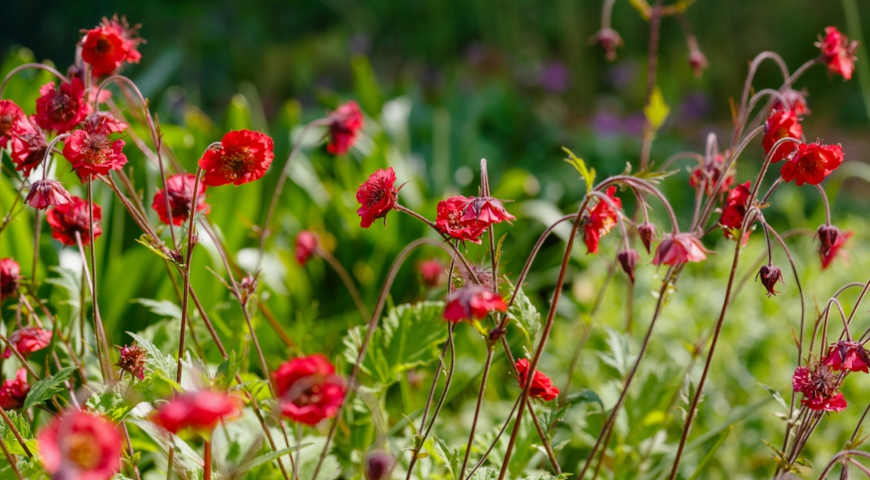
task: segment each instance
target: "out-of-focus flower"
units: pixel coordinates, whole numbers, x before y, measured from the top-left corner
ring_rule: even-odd
[[[826,252],[820,247],[820,256],[823,269],[827,269],[831,264],[838,254],[845,256],[845,252],[841,252],[843,246],[849,238],[853,236],[854,232],[850,231],[844,233],[842,232],[838,235],[834,243]]]
[[[676,235],[672,234],[667,236],[662,240],[657,248],[656,253],[652,262],[655,265],[676,265],[689,262],[698,262],[706,259],[706,251],[698,238],[688,233],[681,233]]]
[[[169,208],[171,212],[172,224],[178,226],[183,225],[188,219],[194,199],[193,191],[196,184],[196,177],[193,173],[171,175],[166,179],[166,189],[161,189],[156,192],[151,206],[157,213],[161,221],[168,225],[170,221],[169,213],[166,207],[168,197]],[[196,212],[209,212],[210,206],[205,203],[207,186],[201,180],[197,186],[196,203]]]
[[[101,76],[111,74],[124,63],[138,63],[142,55],[136,50],[137,45],[143,41],[137,37],[138,26],[130,27],[125,18],[114,16],[111,20],[104,17],[99,26],[85,32],[85,35],[81,42],[82,48],[82,60],[92,66],[94,76]]]
[[[246,130],[228,131],[222,138],[220,148],[208,149],[203,155],[198,164],[205,172],[204,183],[209,186],[220,186],[232,183],[237,186],[257,180],[263,177],[269,168],[274,158],[274,145],[272,139],[263,133]]]
[[[611,61],[616,60],[616,48],[622,45],[623,41],[620,35],[616,31],[611,28],[603,28],[594,34],[589,40],[593,43],[597,43],[604,52],[606,60]]]
[[[147,351],[142,347],[138,345],[130,345],[122,347],[118,347],[120,352],[120,357],[117,365],[122,371],[127,372],[134,376],[140,380],[144,380],[144,374],[147,361]]]
[[[18,105],[11,100],[0,100],[0,148],[6,148],[9,141],[12,137],[12,128],[16,121],[25,117],[25,115]]]
[[[361,217],[361,228],[369,228],[376,219],[383,218],[396,206],[398,191],[395,187],[396,176],[393,167],[384,170],[377,170],[359,187],[356,193],[356,199],[361,205],[356,213]]]
[[[832,346],[826,358],[820,364],[829,366],[836,371],[842,370],[846,371],[870,373],[870,357],[864,347],[860,342],[847,340],[843,340],[836,343]]]
[[[121,464],[120,456],[122,445],[122,437],[116,426],[104,417],[82,411],[73,410],[55,418],[40,430],[37,436],[40,458],[45,470],[52,475],[54,479],[99,480],[107,480],[120,470]]]
[[[806,93],[792,89],[788,89],[781,93],[787,105],[783,105],[781,101],[776,102],[772,108],[772,110],[790,110],[798,117],[802,117],[811,113],[808,107],[806,99]]]
[[[859,41],[851,41],[835,27],[831,26],[825,28],[825,37],[820,39],[816,45],[820,48],[822,55],[830,73],[840,75],[846,80],[850,80],[855,67],[854,65],[857,58],[855,54],[859,45]]]
[[[172,433],[177,433],[183,430],[190,430],[202,435],[208,435],[212,432],[219,422],[234,419],[241,415],[241,401],[236,397],[226,393],[207,390],[183,393],[171,399],[157,408],[150,418],[152,422]]]
[[[275,383],[281,414],[290,419],[313,427],[323,420],[335,416],[344,400],[346,389],[343,381],[335,373],[335,366],[322,355],[317,354],[290,360],[282,364],[272,375]]]
[[[418,270],[425,286],[431,288],[439,286],[443,283],[446,277],[446,270],[444,265],[440,261],[433,259],[429,259],[419,263]]]
[[[21,278],[19,264],[13,258],[4,258],[0,260],[0,300],[4,300],[9,297],[17,293]]]
[[[33,117],[23,116],[14,122],[11,131],[11,158],[15,166],[16,171],[20,171],[25,176],[29,176],[32,170],[42,162],[45,157],[48,147],[45,135],[36,124]]]
[[[756,278],[760,277],[762,285],[766,288],[769,297],[778,293],[775,289],[776,284],[780,282],[784,284],[781,271],[779,268],[772,265],[765,265],[760,268]]]
[[[618,220],[618,212],[612,208],[608,202],[600,199],[584,218],[584,241],[587,247],[587,253],[597,253],[600,240],[603,236],[610,232],[616,224]],[[616,186],[609,186],[606,191],[606,195],[618,209],[622,207],[621,200],[615,196]]]
[[[54,82],[50,82],[40,87],[40,96],[36,101],[36,113],[34,119],[41,129],[63,133],[71,130],[89,115],[94,110],[84,97],[84,84],[79,78],[74,78],[68,83],[62,83],[57,88]]]
[[[315,253],[319,243],[316,234],[307,230],[303,230],[297,236],[295,242],[295,256],[297,261],[300,265],[304,265]]]
[[[42,349],[46,347],[50,344],[52,337],[52,331],[35,327],[25,327],[15,331],[8,336],[8,340],[22,356],[27,357],[34,352]],[[0,358],[9,358],[12,354],[12,350],[7,346]]]
[[[841,233],[837,227],[827,224],[823,224],[818,228],[817,233],[820,243],[819,251],[823,254],[828,254],[835,244],[841,235]]]
[[[28,194],[25,200],[25,203],[40,210],[44,210],[50,206],[54,206],[63,205],[71,202],[71,195],[66,191],[61,183],[54,180],[44,179],[35,181],[31,186]]]
[[[329,117],[329,133],[330,139],[327,145],[327,151],[332,154],[339,155],[346,154],[356,141],[358,134],[364,126],[364,118],[356,101],[350,101],[338,107]]]
[[[26,368],[22,368],[17,371],[15,379],[6,379],[0,386],[0,407],[4,410],[10,410],[22,407],[30,388],[27,382],[27,372]]]
[[[703,74],[703,70],[707,68],[709,64],[704,54],[699,50],[691,50],[688,56],[688,62],[696,78],[700,78]]]
[[[802,127],[799,122],[796,113],[791,110],[776,110],[771,113],[766,120],[762,145],[766,154],[770,154],[771,150],[776,142],[783,138],[792,138],[800,140],[803,134]],[[771,157],[771,162],[775,163],[788,158],[790,154],[798,148],[798,144],[794,142],[785,142],[778,147]]]
[[[551,379],[546,375],[541,372],[536,370],[530,386],[529,395],[533,398],[539,399],[545,401],[551,401],[557,398],[560,392],[558,388],[554,386]],[[516,366],[519,376],[520,387],[524,387],[528,379],[530,364],[527,359],[521,358],[516,362]]]
[[[46,220],[52,228],[52,237],[68,246],[77,245],[76,233],[80,234],[82,245],[89,245],[91,226],[89,222],[88,203],[79,197],[71,196],[71,201],[65,204],[58,205],[49,210],[46,215]],[[101,234],[101,208],[94,203],[93,208],[93,233],[96,240]]]
[[[388,480],[395,465],[395,459],[389,454],[385,452],[372,452],[366,456],[364,472],[365,474],[365,480]]]
[[[690,185],[695,188],[699,188],[703,185],[705,192],[708,196],[712,196],[716,185],[722,176],[725,165],[725,155],[721,154],[717,154],[713,156],[711,161],[705,161],[703,165],[699,166],[692,170],[689,181]],[[718,193],[726,193],[734,182],[734,171],[730,169],[727,173]]]
[[[781,168],[782,179],[788,182],[794,180],[796,185],[801,186],[805,184],[818,185],[830,174],[840,166],[844,159],[844,154],[840,145],[824,145],[819,140],[815,143],[807,144],[799,144],[797,150]]]
[[[544,89],[552,93],[563,93],[568,89],[570,82],[570,71],[566,65],[561,62],[555,61],[546,64],[539,73],[539,83]]]
[[[478,285],[468,285],[451,292],[448,296],[443,318],[451,322],[458,322],[463,320],[480,319],[486,317],[489,312],[496,311],[505,312],[507,309],[507,305],[501,296],[494,292]]]

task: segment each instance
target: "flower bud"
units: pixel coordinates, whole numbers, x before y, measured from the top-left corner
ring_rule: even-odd
[[[385,452],[372,452],[366,457],[365,464],[365,476],[366,480],[388,480],[395,464],[394,458],[389,454]]]
[[[820,243],[820,252],[824,255],[828,255],[835,244],[840,234],[839,230],[835,227],[831,225],[826,224],[819,227],[817,233]]]
[[[241,296],[241,300],[243,304],[246,304],[248,300],[251,296],[255,294],[258,286],[258,280],[256,276],[248,275],[238,283],[239,292]]]
[[[775,289],[776,282],[781,282],[784,284],[781,271],[778,267],[771,265],[763,265],[759,271],[756,278],[760,277],[763,285],[767,290],[769,297],[778,293]]]
[[[635,279],[634,273],[638,263],[639,257],[638,252],[632,248],[619,252],[617,258],[622,268],[628,275],[632,284],[634,283]]]
[[[25,203],[40,210],[44,210],[50,206],[65,205],[72,201],[70,195],[58,181],[44,179],[35,181],[31,186],[30,191],[25,199]]]
[[[593,43],[597,43],[603,50],[607,61],[612,61],[616,59],[616,48],[623,43],[621,36],[614,30],[610,28],[605,28],[600,30],[594,35],[590,39]]]
[[[648,253],[651,253],[651,246],[652,242],[656,235],[656,228],[654,224],[650,223],[643,223],[637,227],[637,231],[640,238],[642,242]]]
[[[700,50],[694,50],[689,53],[688,58],[688,62],[694,73],[695,77],[699,78],[702,76],[703,70],[709,66],[709,62],[707,60],[705,56]]]
[[[295,243],[295,254],[297,261],[300,265],[305,265],[310,258],[315,254],[319,243],[318,238],[312,231],[304,230],[298,234]]]
[[[120,357],[117,365],[121,370],[129,373],[140,380],[144,380],[144,372],[147,361],[147,353],[145,349],[137,345],[128,345],[130,346],[119,347],[120,353]]]

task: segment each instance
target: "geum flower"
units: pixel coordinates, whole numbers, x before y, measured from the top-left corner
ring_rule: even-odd
[[[44,179],[38,180],[31,184],[30,190],[25,200],[25,203],[40,210],[44,210],[51,206],[64,205],[72,201],[71,196],[59,181]]]
[[[781,177],[787,182],[794,180],[797,186],[801,186],[805,184],[818,185],[829,175],[840,166],[844,159],[844,154],[840,145],[823,145],[818,139],[816,143],[800,144],[797,149],[781,169]]]
[[[50,344],[52,337],[52,331],[36,327],[24,327],[8,335],[8,340],[22,356],[26,358],[31,354],[46,347]],[[11,349],[7,347],[0,357],[4,359],[9,357],[13,354]]]
[[[722,176],[725,163],[725,155],[721,154],[717,154],[713,156],[711,161],[706,161],[701,165],[692,170],[689,180],[690,186],[697,189],[703,185],[705,192],[708,196],[712,196],[716,185]],[[725,193],[734,182],[734,174],[733,170],[729,170],[719,189],[718,193]]]
[[[15,167],[16,171],[20,171],[25,177],[30,175],[32,170],[35,168],[44,160],[48,146],[45,135],[40,129],[32,117],[23,116],[14,122],[11,132],[11,151],[10,155]]]
[[[398,190],[395,186],[396,176],[393,167],[384,170],[378,170],[369,176],[366,181],[361,184],[356,193],[356,199],[361,204],[356,213],[361,219],[360,224],[363,229],[371,226],[374,220],[385,217],[396,205]]]
[[[503,312],[507,311],[507,305],[501,296],[494,292],[488,289],[478,285],[471,284],[453,291],[447,298],[447,304],[443,315],[444,319],[454,323],[464,320],[481,319],[487,316],[490,312],[497,311]]]
[[[89,480],[107,480],[120,470],[122,441],[121,433],[114,424],[102,416],[78,410],[74,410],[53,418],[51,422],[42,428],[37,435],[40,456],[43,467],[57,480],[64,479]]]
[[[82,127],[87,130],[92,130],[94,131],[104,129],[112,133],[119,133],[129,128],[129,124],[115,118],[110,112],[95,112],[87,116],[83,122]]]
[[[756,279],[760,278],[761,283],[766,289],[768,293],[768,297],[775,295],[778,293],[775,289],[776,284],[779,282],[785,283],[782,277],[782,272],[778,267],[771,265],[763,265],[757,274]]]
[[[792,382],[794,391],[803,393],[804,397],[802,404],[815,411],[839,412],[846,408],[847,404],[842,393],[838,391],[841,375],[826,365],[817,365],[812,368],[798,366],[793,375]]]
[[[545,401],[551,401],[557,398],[560,392],[558,388],[554,386],[551,379],[546,375],[541,372],[536,370],[529,389],[529,395],[533,398]],[[523,358],[518,360],[515,366],[518,372],[520,387],[524,387],[528,379],[530,364],[527,359]]]
[[[210,435],[219,422],[236,418],[241,415],[241,401],[236,397],[223,392],[217,392],[209,390],[202,390],[178,395],[158,407],[150,417],[150,421],[172,433],[177,433],[181,431],[189,431],[206,436]]]
[[[9,142],[12,138],[12,133],[13,125],[20,119],[25,117],[25,115],[19,106],[10,100],[0,100],[0,148],[6,148]]]
[[[598,203],[584,216],[584,241],[587,247],[587,253],[597,253],[600,240],[603,236],[610,232],[616,224],[618,220],[618,212],[612,208],[608,202],[602,199],[598,199]],[[616,186],[610,186],[606,191],[606,195],[618,209],[622,207],[621,200],[615,196]]]
[[[320,353],[285,361],[272,375],[276,389],[280,411],[284,417],[313,427],[324,419],[334,417],[343,403],[346,391],[345,383],[335,372],[335,366]]]
[[[263,177],[268,170],[274,158],[274,144],[271,138],[263,133],[245,130],[227,132],[223,137],[219,148],[208,149],[203,155],[198,164],[205,172],[204,183],[209,186],[220,186],[228,184],[240,185],[258,180]]]
[[[104,17],[100,25],[86,32],[81,42],[82,48],[81,54],[83,61],[91,65],[94,76],[101,76],[111,74],[124,63],[138,63],[142,56],[136,49],[137,45],[143,41],[136,37],[138,26],[130,27],[125,18],[114,17],[110,20]]]
[[[88,203],[79,197],[72,196],[70,202],[56,206],[47,212],[46,219],[52,230],[52,237],[58,240],[66,246],[72,246],[77,245],[76,233],[78,234],[83,245],[89,245],[90,239],[91,225],[89,221]],[[93,234],[95,239],[101,235],[101,208],[94,203],[93,208]]]
[[[122,140],[112,140],[110,136],[112,132],[108,123],[99,123],[86,124],[84,129],[75,130],[65,142],[63,153],[64,157],[70,162],[80,179],[84,182],[96,175],[104,175],[113,170],[121,170],[128,160],[121,150],[126,143]]]
[[[356,141],[359,131],[364,127],[364,118],[356,101],[350,101],[338,107],[329,117],[329,141],[326,148],[329,153],[337,155],[341,155],[346,154]]]
[[[74,78],[69,82],[62,83],[57,88],[54,82],[50,82],[40,87],[40,96],[36,101],[36,110],[35,121],[42,129],[58,133],[65,133],[74,128],[86,118],[93,110],[92,106],[84,99],[84,84],[79,78]]]
[[[140,380],[144,380],[145,365],[147,364],[147,351],[142,347],[138,345],[128,345],[130,346],[119,347],[119,360],[116,366],[118,366],[122,372],[127,372],[134,376]]]
[[[418,266],[418,270],[423,283],[426,287],[433,288],[441,285],[444,281],[446,277],[446,268],[440,261],[433,259],[429,259],[421,262]]]
[[[801,117],[811,113],[808,107],[806,99],[806,93],[792,89],[786,89],[782,94],[783,99],[786,103],[785,105],[780,101],[778,101],[773,105],[772,110],[791,110],[797,117]]]
[[[19,264],[13,258],[4,258],[0,260],[0,300],[4,300],[9,297],[17,293],[21,278]]]
[[[854,65],[857,58],[855,54],[859,45],[859,41],[851,41],[835,27],[831,26],[825,28],[825,37],[815,44],[820,48],[824,61],[828,68],[829,73],[841,75],[846,80],[850,80],[855,67]]]
[[[734,238],[735,231],[739,233],[744,221],[745,216],[747,212],[747,206],[751,193],[750,186],[752,182],[748,181],[738,185],[728,192],[726,199],[726,204],[718,223],[723,227],[724,234],[726,238]],[[744,246],[748,237],[749,231],[747,230],[743,240]]]
[[[832,346],[826,358],[820,364],[830,366],[833,370],[837,371],[841,370],[846,371],[870,373],[869,365],[870,367],[870,357],[868,353],[860,342],[848,340],[844,340],[836,343]]]
[[[652,262],[655,266],[663,264],[671,266],[691,262],[698,262],[706,259],[706,250],[703,246],[698,238],[688,233],[681,233],[665,236],[658,246]]]
[[[168,225],[170,221],[170,211],[172,224],[179,227],[188,220],[194,199],[193,191],[196,184],[196,178],[194,174],[186,173],[173,175],[167,178],[165,189],[161,189],[156,192],[151,207],[156,211],[161,222]],[[207,187],[201,180],[197,186],[196,205],[196,212],[208,212],[210,206],[205,203]],[[167,211],[167,202],[170,207]]]
[[[776,110],[771,112],[766,121],[764,131],[764,135],[762,145],[766,154],[770,154],[775,144],[782,138],[792,138],[800,140],[803,134],[802,127],[799,122],[796,113],[791,110]],[[789,155],[797,149],[797,143],[788,141],[783,143],[777,147],[771,158],[771,162],[774,163],[787,159]]]
[[[833,244],[827,251],[824,246],[820,246],[819,253],[823,269],[827,269],[838,255],[848,258],[847,252],[843,251],[841,252],[843,246],[849,238],[853,236],[854,232],[850,231],[843,233],[841,232],[836,238]]]
[[[503,222],[509,222],[517,219],[506,210],[501,201],[492,197],[468,197],[465,211],[460,220],[464,223],[470,224],[474,222],[481,224],[485,227]]]
[[[27,372],[26,368],[22,368],[17,371],[15,379],[6,379],[0,386],[0,407],[4,410],[10,410],[22,407],[30,388],[27,382]]]
[[[294,251],[297,262],[301,265],[305,265],[310,258],[316,253],[319,242],[317,236],[312,231],[304,230],[297,235],[295,242],[295,251]]]
[[[466,210],[473,198],[469,198],[459,195],[440,201],[437,206],[436,221],[436,228],[440,233],[448,235],[453,238],[464,241],[468,241],[479,244],[481,243],[480,237],[486,229],[487,224],[478,221],[472,216],[466,217]]]

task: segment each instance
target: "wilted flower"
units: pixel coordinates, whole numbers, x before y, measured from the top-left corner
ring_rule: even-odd
[[[324,419],[334,417],[343,403],[346,390],[344,383],[335,373],[335,368],[330,361],[320,353],[290,360],[282,364],[272,375],[276,388],[280,410],[283,416],[314,427]]]
[[[72,201],[70,194],[66,191],[61,183],[54,180],[45,179],[36,181],[31,185],[30,190],[25,200],[25,203],[40,210],[44,210],[50,206],[64,205]]]
[[[376,452],[378,451],[370,453],[366,456],[364,474],[365,472],[365,480],[388,480],[395,465],[395,459],[389,454],[385,452]]]
[[[797,186],[801,186],[805,184],[818,185],[826,177],[840,166],[844,159],[844,154],[840,145],[822,145],[819,140],[815,143],[807,144],[800,144],[797,150],[782,167],[781,172],[782,178],[787,182],[794,180]]]
[[[178,395],[158,407],[150,418],[152,422],[172,433],[177,433],[183,430],[191,430],[202,435],[209,435],[217,425],[219,421],[233,419],[241,415],[241,401],[236,397],[226,393],[207,390],[202,390]]]
[[[144,380],[144,376],[145,366],[147,362],[147,351],[142,347],[138,345],[128,345],[130,346],[119,347],[120,355],[119,361],[116,365],[123,371],[127,372],[134,376],[140,380]]]
[[[135,49],[142,40],[136,37],[138,26],[130,27],[125,18],[114,17],[110,20],[104,17],[99,26],[86,32],[81,42],[82,48],[81,54],[84,61],[92,66],[94,76],[99,76],[111,74],[125,62],[132,63],[138,63],[142,55]]]
[[[54,207],[47,212],[46,219],[48,223],[52,228],[52,236],[67,246],[77,245],[76,233],[78,233],[83,245],[88,245],[90,241],[90,226],[88,210],[88,203],[79,197],[71,196],[71,201]],[[101,208],[94,203],[93,208],[93,233],[96,240],[102,233],[100,224],[101,218]]]
[[[34,352],[42,349],[46,347],[50,344],[52,337],[52,331],[35,327],[24,327],[8,335],[8,340],[22,356],[27,357]],[[9,358],[12,354],[12,350],[7,346],[0,358]]]
[[[394,208],[397,200],[398,191],[395,187],[396,176],[393,167],[383,170],[377,170],[359,187],[356,193],[356,199],[361,205],[356,213],[361,217],[361,228],[369,228],[375,219],[384,218]]]
[[[263,133],[245,130],[227,132],[222,139],[220,148],[206,150],[198,164],[205,172],[204,183],[209,186],[220,186],[232,183],[237,186],[257,180],[263,177],[269,168],[274,158],[274,145],[272,139]]]
[[[30,388],[27,382],[27,372],[26,368],[22,368],[17,371],[15,379],[6,379],[0,386],[0,407],[4,410],[10,410],[22,407]]]
[[[803,131],[795,112],[790,110],[776,110],[770,113],[765,123],[764,134],[762,145],[766,154],[770,154],[771,150],[780,139],[787,138],[801,139]],[[798,144],[794,142],[784,142],[776,148],[776,150],[771,157],[771,162],[775,163],[788,158],[790,154],[798,148]]]
[[[535,374],[531,382],[529,393],[530,397],[546,401],[551,401],[558,397],[560,390],[554,386],[551,379],[546,375],[541,372],[536,370]],[[519,375],[520,386],[524,387],[527,381],[530,367],[529,360],[522,358],[517,361],[515,365]]]
[[[775,289],[775,287],[778,282],[785,283],[782,277],[781,269],[772,265],[765,265],[760,268],[756,278],[760,277],[762,285],[766,288],[769,297],[778,293]]]
[[[623,41],[620,35],[614,30],[610,28],[603,28],[594,34],[590,39],[593,43],[597,43],[604,52],[606,60],[611,61],[616,60],[616,48],[622,45]]]
[[[342,155],[348,152],[355,142],[359,131],[364,127],[364,118],[356,101],[351,101],[338,107],[329,117],[329,133],[330,139],[327,145],[327,151],[332,154]]]
[[[869,365],[870,367],[870,357],[864,347],[860,342],[848,340],[844,340],[836,343],[832,346],[827,357],[820,364],[829,366],[836,371],[842,370],[846,371],[870,373]]]
[[[838,228],[832,225],[824,224],[818,228],[817,233],[820,243],[819,251],[823,254],[828,254],[835,244],[841,235],[841,234]]]
[[[690,185],[696,189],[703,185],[706,195],[711,196],[715,193],[714,189],[717,183],[723,174],[723,169],[725,165],[725,155],[721,154],[716,154],[709,161],[705,160],[703,165],[699,166],[692,170],[689,180]],[[719,193],[725,193],[731,186],[734,182],[734,174],[733,170],[729,170],[718,192]]]
[[[471,199],[459,195],[440,201],[437,206],[436,221],[436,228],[440,232],[462,241],[470,241],[477,244],[481,243],[480,237],[486,228],[486,225],[476,221],[473,217],[469,217],[469,220],[464,220],[466,209]]]
[[[151,206],[157,213],[161,221],[168,225],[170,220],[166,205],[168,200],[173,225],[179,226],[188,220],[194,199],[193,191],[196,184],[196,178],[194,174],[187,173],[173,175],[167,178],[165,189],[161,189],[156,192]],[[210,207],[205,201],[206,197],[205,193],[207,188],[203,182],[199,182],[197,187],[196,204],[196,212],[207,212]]]
[[[859,45],[859,41],[851,41],[835,27],[830,26],[825,28],[825,37],[815,44],[820,48],[822,55],[830,73],[841,75],[846,80],[850,80],[855,67],[854,65],[857,58],[855,54]]]
[[[82,411],[74,410],[53,418],[51,422],[42,428],[37,435],[41,461],[46,471],[54,476],[53,479],[107,480],[120,470],[121,460],[122,437],[116,426],[104,417]]]
[[[68,83],[61,83],[57,89],[54,82],[50,82],[40,87],[40,96],[36,101],[36,110],[35,121],[42,129],[62,133],[71,130],[89,115],[94,110],[84,97],[84,84],[79,78],[74,78]]]
[[[36,124],[33,117],[22,116],[13,123],[11,134],[11,150],[10,155],[15,167],[16,171],[20,171],[25,176],[29,176],[32,170],[38,166],[45,158],[48,147],[46,140],[45,135]]]
[[[486,317],[489,312],[496,311],[505,312],[507,309],[507,305],[501,296],[494,292],[481,286],[472,284],[455,290],[448,295],[447,302],[443,317],[450,322],[458,322],[463,320],[480,319]]]
[[[661,242],[658,247],[652,263],[655,265],[676,265],[689,262],[698,262],[706,259],[706,251],[698,238],[688,233],[667,235]]]
[[[827,269],[839,253],[843,246],[849,238],[851,238],[854,232],[850,231],[844,233],[840,233],[831,247],[825,252],[821,246],[819,251],[823,269]],[[845,257],[845,251],[841,254]]]
[[[20,119],[26,116],[17,104],[10,100],[0,100],[0,148],[6,148],[9,140],[12,138],[12,133],[13,125]]]
[[[652,243],[655,238],[657,230],[654,224],[650,223],[643,223],[637,227],[637,231],[642,243],[646,249],[648,253],[651,253],[651,247]]]
[[[600,240],[603,236],[610,232],[616,224],[618,220],[618,212],[613,209],[608,202],[599,198],[597,203],[584,218],[584,241],[587,247],[587,253],[597,253]],[[606,191],[606,195],[618,209],[622,207],[620,198],[614,196],[616,191],[616,186],[609,186]]]
[[[295,256],[297,261],[300,265],[304,265],[315,253],[319,243],[316,234],[307,230],[302,230],[297,236],[295,242]]]
[[[800,366],[795,370],[792,381],[794,391],[803,393],[804,397],[802,404],[815,411],[842,411],[847,405],[842,393],[838,392],[840,375],[828,366],[824,365],[816,365],[811,368]]]
[[[13,258],[4,258],[0,260],[0,300],[4,300],[17,292],[21,278],[20,273],[20,266]]]
[[[639,256],[637,251],[633,249],[627,249],[618,253],[617,258],[623,271],[628,275],[632,284],[635,282],[635,271],[639,260]]]
[[[418,270],[425,286],[432,288],[439,286],[444,282],[446,275],[446,270],[444,265],[440,261],[433,259],[422,261],[418,266]]]

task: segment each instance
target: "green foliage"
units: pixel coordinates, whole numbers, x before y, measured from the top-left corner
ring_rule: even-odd
[[[581,176],[581,177],[585,182],[587,192],[591,192],[593,189],[596,173],[595,168],[588,168],[584,160],[576,156],[572,151],[565,147],[561,148],[570,156],[565,161],[574,167]]]
[[[19,413],[11,411],[6,411],[7,416],[9,417],[10,421],[24,441],[27,448],[31,453],[38,451],[38,444],[31,429],[28,419]],[[14,455],[25,455],[24,449],[19,442],[11,428],[4,422],[0,422],[0,437],[9,451]]]
[[[137,344],[146,350],[148,360],[146,364],[146,369],[151,372],[158,371],[162,373],[167,379],[175,379],[177,371],[177,363],[171,354],[163,354],[157,346],[145,337],[130,332],[126,332],[137,342]]]
[[[26,410],[32,406],[39,405],[51,399],[51,398],[64,390],[64,382],[68,380],[75,368],[70,366],[61,369],[53,375],[40,380],[32,385],[22,408]]]
[[[526,294],[524,293],[522,288],[518,288],[514,302],[509,308],[507,313],[508,317],[515,321],[524,334],[526,338],[529,348],[532,348],[537,334],[541,327],[541,315]],[[516,288],[511,285],[512,289]]]

